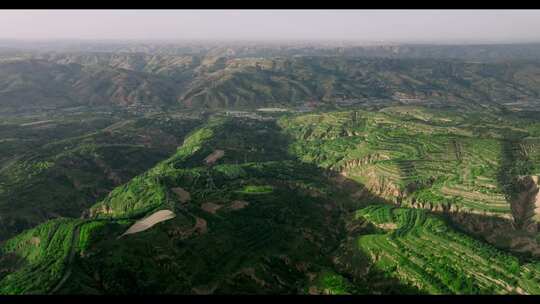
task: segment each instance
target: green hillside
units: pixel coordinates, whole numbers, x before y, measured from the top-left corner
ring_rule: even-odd
[[[367,253],[374,262],[374,266],[430,294],[537,294],[540,290],[537,283],[540,278],[540,264],[523,262],[517,258],[499,251],[494,248],[454,230],[437,216],[429,215],[427,211],[386,206],[371,206],[358,211],[356,215],[358,220],[364,220],[377,227],[378,233],[360,236],[357,240],[358,248]]]
[[[75,114],[68,116],[41,118],[44,120],[22,123],[13,121],[0,126],[0,132],[7,142],[0,145],[3,157],[0,161],[0,208],[2,216],[0,223],[0,240],[49,219],[59,217],[80,217],[84,210],[103,197],[115,187],[128,181],[135,176],[149,169],[159,161],[173,153],[185,135],[201,122],[195,118],[174,117],[169,115],[156,115],[145,118],[131,118],[112,114],[103,119],[100,115],[82,114]]]
[[[530,229],[536,220],[514,206],[528,206],[532,201],[518,197],[521,192],[530,190],[522,180],[522,172],[533,176],[538,169],[537,120],[509,113],[442,111],[419,107],[392,107],[377,111],[353,110],[336,112],[286,113],[277,118],[234,118],[216,113],[204,123],[188,131],[185,120],[178,121],[187,134],[176,150],[148,170],[119,185],[90,208],[83,218],[50,220],[1,244],[1,293],[120,294],[409,294],[425,293],[446,294],[537,294],[540,269],[533,245],[539,232]],[[499,219],[509,234],[528,241],[528,250],[486,236],[471,237],[471,216],[482,218],[485,223]],[[125,234],[131,226],[160,210],[170,210],[175,215],[140,232]],[[499,233],[486,226],[478,232]]]

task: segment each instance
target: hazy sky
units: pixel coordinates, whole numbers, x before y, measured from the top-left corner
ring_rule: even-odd
[[[58,39],[69,38],[92,39],[253,39],[259,40],[270,39],[329,39],[371,41],[540,41],[540,10],[459,10],[445,11],[423,10],[83,10],[0,10],[0,38],[33,39]]]

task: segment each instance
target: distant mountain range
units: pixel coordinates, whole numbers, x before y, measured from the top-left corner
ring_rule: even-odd
[[[12,45],[0,53],[0,294],[477,294],[540,294],[540,62],[538,45],[448,46],[374,46],[366,47],[307,45],[218,45],[98,44],[62,45],[42,43],[30,49]]]
[[[457,47],[430,46],[412,48],[405,46],[380,47],[373,49],[373,54],[355,53],[355,49],[307,51],[298,56],[271,57],[280,54],[279,50],[252,52],[261,57],[244,57],[251,52],[245,49],[217,48],[196,55],[172,55],[145,53],[72,52],[66,53],[26,53],[8,52],[0,56],[0,104],[4,110],[50,107],[69,107],[83,105],[112,105],[122,107],[190,108],[253,107],[275,104],[300,104],[307,101],[314,101],[333,104],[337,101],[354,100],[361,102],[371,99],[382,99],[411,102],[471,105],[536,101],[540,96],[540,61],[519,59],[526,49],[520,49],[513,60],[502,60],[507,55],[512,56],[513,45],[486,47],[486,59],[493,55],[503,61],[493,62],[477,62],[446,58],[450,53],[465,57],[472,52],[480,55],[482,49],[463,45],[460,55]],[[392,51],[398,57],[422,57],[421,50],[431,55],[421,58],[389,58]],[[534,51],[535,44],[528,47]]]

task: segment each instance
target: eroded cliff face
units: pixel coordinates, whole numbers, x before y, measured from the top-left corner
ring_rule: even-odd
[[[338,165],[338,170],[342,172],[348,172],[349,170],[365,166],[381,160],[386,160],[390,159],[387,155],[378,153],[374,153],[366,156],[362,158],[356,159],[351,159],[344,162],[340,165]]]
[[[511,206],[511,213],[496,213],[474,209],[450,202],[440,203],[416,200],[411,194],[417,190],[428,185],[410,184],[404,187],[377,173],[370,165],[378,156],[371,156],[363,160],[355,160],[344,166],[341,175],[351,177],[360,175],[365,188],[361,191],[352,195],[356,198],[363,199],[367,198],[368,194],[380,197],[399,206],[405,207],[426,209],[432,212],[446,215],[452,221],[468,232],[484,239],[494,245],[514,251],[529,254],[540,257],[540,243],[537,239],[540,225],[540,176],[525,176],[519,177],[516,183],[518,191],[509,202]]]
[[[98,216],[99,215],[109,215],[113,213],[113,211],[111,207],[107,205],[102,205],[96,208],[91,208],[87,210],[84,211],[82,215],[82,218],[94,218]]]
[[[364,182],[364,188],[358,193],[353,194],[354,197],[358,199],[364,198],[368,196],[375,196],[400,205],[405,195],[405,191],[398,185],[391,180],[377,174],[373,168],[368,167],[363,169],[360,171],[352,171],[349,169],[344,169],[340,174],[345,177],[361,176],[361,177]],[[356,165],[351,168],[359,168]]]
[[[540,257],[540,243],[538,240],[540,209],[540,195],[539,176],[521,176],[516,181],[516,188],[518,191],[508,200],[511,208],[511,214],[500,215],[486,214],[482,214],[478,212],[471,212],[470,210],[458,212],[449,212],[450,219],[468,232],[482,238],[498,247],[507,249],[513,251],[532,255],[534,257]]]
[[[405,194],[403,190],[397,185],[388,179],[384,178],[378,178],[369,181],[373,181],[367,185],[368,189],[374,194],[386,199],[392,201],[397,204],[400,205],[402,201]]]
[[[519,192],[512,196],[509,201],[511,208],[515,229],[524,230],[531,233],[535,233],[538,232],[538,226],[540,214],[540,201],[539,176],[520,176],[516,182]]]
[[[427,209],[431,211],[437,212],[452,213],[460,212],[460,210],[461,210],[459,205],[454,205],[449,203],[435,204],[431,202],[427,202],[419,201],[413,199],[409,200],[407,198],[404,202],[403,206],[407,207],[416,208]]]

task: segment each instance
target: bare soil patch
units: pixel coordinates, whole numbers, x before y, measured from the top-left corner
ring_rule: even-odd
[[[234,200],[229,206],[229,208],[233,210],[237,210],[242,209],[248,206],[249,204],[249,202],[240,200]]]
[[[211,165],[224,156],[225,152],[226,151],[221,150],[217,149],[219,150],[216,150],[205,158],[204,160],[207,165]]]
[[[196,222],[194,227],[194,231],[198,231],[200,234],[204,234],[208,231],[207,224],[206,220],[202,219],[203,218],[196,217]]]
[[[204,211],[214,214],[221,208],[222,208],[222,206],[214,203],[211,203],[207,202],[202,204],[201,207]]]
[[[387,230],[393,230],[397,229],[397,224],[395,223],[383,223],[381,224],[377,224],[376,226],[382,229]]]
[[[190,193],[186,191],[182,188],[181,187],[177,187],[175,188],[171,188],[171,192],[172,191],[176,194],[178,198],[181,203],[185,203],[189,201],[190,199]]]
[[[145,218],[138,221],[129,228],[122,236],[136,233],[144,231],[148,229],[161,222],[171,219],[175,217],[175,215],[172,211],[168,210],[160,210]]]
[[[29,239],[30,244],[31,244],[35,246],[39,246],[40,242],[40,238],[38,237],[33,237]]]

